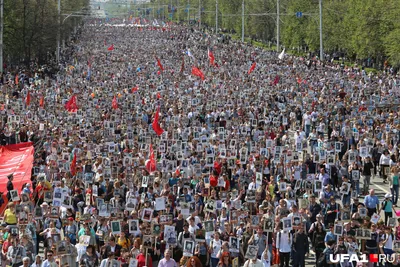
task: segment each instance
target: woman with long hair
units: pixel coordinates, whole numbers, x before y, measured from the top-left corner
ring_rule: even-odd
[[[220,262],[219,260],[218,267],[230,267],[232,266],[232,262],[230,254],[228,251],[225,251],[221,253]]]
[[[211,267],[215,267],[218,265],[219,259],[217,255],[220,250],[222,246],[222,241],[220,240],[220,236],[219,232],[215,232],[214,235],[213,239],[211,240],[209,250],[211,261]]]
[[[209,261],[209,254],[207,253],[208,249],[206,242],[197,242],[195,249],[195,256],[197,256],[203,266],[206,266]]]
[[[315,230],[312,237],[312,245],[313,245],[316,256],[316,263],[318,260],[320,255],[321,255],[325,248],[325,243],[324,241],[326,233],[324,231],[322,223],[317,223]]]
[[[141,238],[140,240],[140,238],[136,238],[133,242],[133,246],[130,252],[132,256],[132,258],[136,258],[140,253]]]
[[[185,266],[188,267],[203,267],[203,265],[200,260],[197,256],[193,256],[187,261]]]
[[[79,261],[80,266],[90,267],[91,266],[97,266],[99,263],[99,259],[97,256],[95,249],[95,247],[91,245],[88,245],[86,249],[86,253],[81,257],[80,262]]]

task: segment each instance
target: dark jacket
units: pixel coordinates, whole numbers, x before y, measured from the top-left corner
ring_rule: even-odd
[[[308,240],[308,236],[304,232],[302,233],[296,232],[293,237],[293,241],[292,248],[295,253],[304,253],[304,254],[308,252],[309,244]]]
[[[121,256],[121,251],[122,247],[118,244],[116,242],[114,254],[116,258]],[[111,246],[109,245],[107,245],[105,249],[103,254],[102,255],[102,259],[106,259],[109,253],[110,251],[111,253]]]

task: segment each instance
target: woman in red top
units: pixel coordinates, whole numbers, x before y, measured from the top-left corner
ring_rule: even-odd
[[[8,261],[6,256],[8,251],[9,247],[12,246],[12,240],[13,238],[11,234],[9,234],[7,240],[3,243],[2,248],[2,257],[4,262],[5,260],[5,265],[3,266],[8,265],[6,264],[10,261]]]
[[[122,248],[121,251],[121,255],[122,256],[118,257],[118,261],[122,262],[121,263],[121,267],[128,267],[129,265],[130,258],[130,254],[128,250],[124,248]]]
[[[138,260],[137,265],[137,267],[152,266],[152,260],[151,255],[148,254],[147,257],[147,265],[146,262],[146,257],[145,250],[142,245],[141,247],[140,245],[140,253],[137,257],[136,259]]]

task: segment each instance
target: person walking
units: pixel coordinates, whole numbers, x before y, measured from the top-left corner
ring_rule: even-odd
[[[392,200],[392,195],[388,193],[386,195],[385,193],[385,198],[383,202],[382,201],[381,209],[384,213],[385,219],[385,225],[387,225],[388,221],[389,218],[393,217],[393,213],[392,211],[396,212],[393,206]],[[380,214],[380,210],[379,209],[378,214]]]
[[[171,253],[169,249],[166,249],[164,252],[164,258],[159,261],[158,266],[159,267],[179,267],[173,258],[171,258]]]
[[[293,236],[292,252],[293,262],[293,266],[296,267],[304,267],[305,265],[305,255],[308,254],[309,246],[308,237],[304,231],[304,226],[300,225],[298,230],[297,230]]]
[[[367,156],[364,161],[362,167],[362,175],[364,179],[363,184],[363,194],[366,195],[368,194],[372,173],[374,166],[370,156]]]
[[[293,239],[292,235],[289,231],[283,230],[282,230],[277,233],[276,249],[277,248],[279,252],[279,255],[280,262],[279,266],[282,267],[289,267],[290,253]]]
[[[370,189],[369,195],[365,196],[364,200],[364,204],[366,207],[368,212],[367,213],[368,216],[370,217],[379,210],[379,200],[377,196],[375,195],[375,191],[374,189]]]
[[[392,195],[392,202],[395,208],[396,206],[397,208],[397,204],[399,196],[399,167],[397,166],[393,166],[391,169],[391,174],[388,178],[389,183]]]

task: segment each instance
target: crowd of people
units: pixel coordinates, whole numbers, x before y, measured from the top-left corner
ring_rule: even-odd
[[[400,247],[400,230],[396,217],[399,190],[400,80],[397,74],[389,71],[368,74],[361,68],[272,52],[205,31],[173,24],[156,25],[139,19],[106,21],[97,19],[86,21],[79,30],[79,35],[67,48],[61,70],[55,77],[21,69],[4,74],[0,104],[2,129],[0,141],[3,145],[32,141],[36,147],[31,182],[14,189],[12,173],[8,176],[6,210],[1,228],[2,266],[154,267],[190,266],[231,267],[305,266],[305,258],[310,257],[317,266],[377,266],[377,263],[356,261],[333,263],[331,255],[394,254]],[[389,193],[383,195],[375,194],[372,183],[378,184]]]

